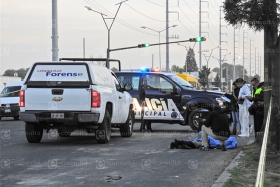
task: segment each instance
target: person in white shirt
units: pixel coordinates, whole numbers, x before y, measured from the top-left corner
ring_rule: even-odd
[[[239,78],[236,80],[236,84],[240,89],[238,97],[239,113],[239,118],[241,125],[241,134],[237,136],[245,137],[249,137],[249,114],[248,109],[251,105],[251,101],[247,98],[251,96],[251,92],[249,87],[245,84],[247,82],[242,79],[243,78]]]

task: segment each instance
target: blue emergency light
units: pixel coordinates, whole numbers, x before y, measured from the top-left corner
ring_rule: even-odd
[[[145,67],[142,67],[141,70],[141,72],[150,72],[150,69]]]

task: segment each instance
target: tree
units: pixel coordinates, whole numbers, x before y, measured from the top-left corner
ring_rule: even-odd
[[[208,77],[211,71],[210,72],[210,68],[205,67],[207,66],[202,66],[202,70],[200,71],[199,72],[199,80],[198,80],[201,85],[202,85],[204,89],[205,91],[205,87],[208,83]]]
[[[276,3],[276,0],[249,0],[245,1],[239,0],[234,1],[232,0],[225,0],[224,4],[225,18],[228,23],[235,26],[241,26],[245,24],[250,28],[256,31],[264,30],[264,76],[265,86],[272,86],[272,91],[266,91],[264,103],[269,103],[271,96],[274,96],[273,99],[270,127],[269,140],[270,138],[269,144],[270,148],[280,151],[280,133],[276,116],[278,115],[279,111],[280,102],[279,93],[280,87],[279,76],[280,66],[279,67],[280,56],[279,37],[277,32],[280,21],[280,14],[276,12],[279,11],[280,7],[279,3]],[[268,111],[268,105],[265,105],[265,122],[267,117]]]
[[[195,59],[195,54],[192,48],[189,48],[188,52],[187,53],[186,61],[187,67],[187,72],[196,72],[198,71],[198,67]]]
[[[180,73],[184,72],[184,69],[179,67],[180,66],[172,65],[171,70],[172,72],[176,72],[182,74]]]
[[[19,74],[17,76],[22,78],[23,80],[26,74],[29,69],[30,68],[22,68],[17,70],[11,69],[9,69],[4,72],[3,76],[14,76],[14,72],[15,73]]]
[[[213,85],[216,87],[220,87],[221,86],[221,82],[219,81],[221,81],[219,75],[217,74],[214,80]]]

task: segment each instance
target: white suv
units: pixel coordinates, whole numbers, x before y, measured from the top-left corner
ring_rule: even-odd
[[[60,136],[65,137],[70,136],[71,132],[77,129],[85,129],[89,132],[95,131],[97,143],[106,143],[110,140],[111,130],[111,126],[120,128],[120,132],[121,136],[131,137],[133,131],[134,117],[132,97],[125,91],[131,89],[131,85],[126,85],[122,88],[113,72],[105,67],[90,63],[84,62],[60,62],[42,62],[34,63],[28,72],[23,82],[24,83],[20,92],[20,114],[21,120],[26,122],[25,129],[28,142],[33,143],[37,143],[41,141],[44,128],[48,133],[50,129],[57,129]]]

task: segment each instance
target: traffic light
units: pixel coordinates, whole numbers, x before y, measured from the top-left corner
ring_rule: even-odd
[[[149,43],[145,43],[143,44],[138,44],[138,48],[147,47],[151,46],[150,45]]]
[[[192,42],[199,42],[206,41],[206,37],[198,37],[196,38],[190,38],[189,41]]]

